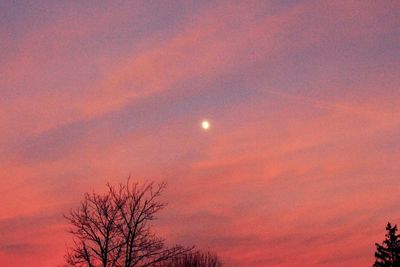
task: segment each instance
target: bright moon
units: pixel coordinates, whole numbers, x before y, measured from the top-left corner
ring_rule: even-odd
[[[210,124],[209,121],[205,120],[203,120],[201,124],[201,125],[204,130],[208,130],[210,128]]]

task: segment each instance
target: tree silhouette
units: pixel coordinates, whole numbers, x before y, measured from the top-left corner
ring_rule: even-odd
[[[210,252],[206,252],[196,251],[197,252],[193,252],[182,254],[168,261],[162,263],[157,267],[221,267],[222,265],[216,254]]]
[[[116,188],[108,184],[106,193],[102,194],[86,194],[79,208],[73,210],[65,217],[71,225],[69,232],[73,235],[73,245],[67,249],[66,259],[68,266],[91,267],[141,267],[152,266],[190,251],[190,249],[177,246],[169,248],[165,246],[163,239],[155,235],[151,230],[151,222],[156,219],[156,213],[165,207],[165,203],[158,201],[166,183],[157,184],[147,183],[142,186],[129,180],[126,184],[121,184]]]
[[[387,232],[386,235],[386,239],[380,244],[376,243],[375,262],[373,267],[400,267],[400,244],[399,235],[396,234],[397,230],[397,225],[392,226],[389,221],[386,228]]]

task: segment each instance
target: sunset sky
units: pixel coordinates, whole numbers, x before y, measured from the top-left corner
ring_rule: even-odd
[[[374,243],[383,241],[387,221],[400,224],[400,1],[395,0],[379,1],[288,1],[16,1],[0,0],[0,266],[13,267],[35,266],[52,267],[62,264],[66,246],[70,240],[63,215],[79,204],[85,192],[102,192],[107,182],[118,184],[130,176],[135,180],[166,181],[168,185],[162,198],[170,204],[159,214],[155,229],[171,244],[194,245],[198,248],[217,252],[226,267],[303,266],[371,266],[374,261]],[[212,126],[204,131],[201,124],[206,118]]]

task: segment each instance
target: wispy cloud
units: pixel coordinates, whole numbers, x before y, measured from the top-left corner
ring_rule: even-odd
[[[34,6],[2,3],[9,12],[1,17],[0,82],[0,193],[0,228],[7,233],[0,238],[1,265],[26,266],[32,258],[41,266],[53,266],[61,262],[67,238],[61,214],[78,203],[83,192],[101,189],[106,181],[117,182],[129,175],[139,179],[167,180],[169,185],[164,195],[170,204],[161,214],[157,227],[169,240],[216,250],[228,266],[336,266],[341,265],[358,266],[372,263],[373,243],[380,240],[385,222],[398,219],[396,192],[398,181],[398,135],[400,130],[399,85],[399,4],[395,1],[382,3],[374,1],[302,1],[294,3],[251,1],[246,2],[150,3],[101,4],[95,7],[81,3],[48,3],[44,1]],[[209,132],[200,131],[199,123],[203,118],[209,119],[212,126]],[[42,253],[52,247],[51,259]]]

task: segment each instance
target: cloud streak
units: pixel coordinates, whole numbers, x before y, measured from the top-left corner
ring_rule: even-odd
[[[399,88],[399,5],[395,2],[379,3],[372,1],[336,1],[332,4],[306,0],[294,3],[251,1],[244,3],[142,3],[101,5],[95,8],[77,3],[51,4],[44,1],[34,7],[3,3],[9,15],[2,17],[0,36],[2,40],[0,76],[0,187],[0,229],[8,233],[0,239],[0,266],[27,266],[33,261],[39,266],[53,266],[61,263],[67,239],[62,213],[77,205],[84,191],[102,190],[106,181],[115,183],[130,175],[138,179],[168,180],[165,196],[170,205],[161,213],[157,228],[169,241],[216,250],[228,266],[358,266],[371,264],[373,260],[373,243],[382,239],[385,222],[399,220],[396,196],[398,181],[398,134],[400,130]],[[210,131],[202,132],[198,124],[206,117],[212,124]],[[52,258],[42,251],[51,251]]]

